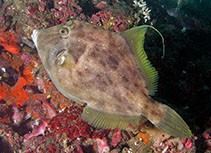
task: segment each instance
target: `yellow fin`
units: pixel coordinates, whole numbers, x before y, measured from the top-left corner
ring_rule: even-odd
[[[131,48],[131,49],[134,54],[136,61],[145,80],[147,85],[148,91],[149,89],[149,94],[153,96],[157,90],[157,86],[158,74],[155,68],[153,67],[148,59],[147,55],[144,50],[144,44],[145,34],[147,30],[147,28],[151,28],[153,29],[161,36],[163,45],[163,58],[165,53],[165,48],[164,39],[161,33],[155,28],[149,25],[141,25],[143,26],[139,26],[126,30],[121,33],[122,35],[126,40]]]
[[[82,115],[82,119],[86,121],[93,126],[97,128],[110,129],[108,128],[113,129],[117,128],[122,129],[126,129],[129,127],[129,123],[130,124],[134,127],[138,126],[141,118],[141,116],[126,116],[116,115],[100,112],[87,106],[86,106],[83,111]]]

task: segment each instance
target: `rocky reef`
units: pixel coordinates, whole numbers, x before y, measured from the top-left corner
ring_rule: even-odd
[[[161,1],[125,0],[93,0],[89,1],[85,0],[23,0],[15,1],[0,1],[0,103],[0,153],[21,152],[29,153],[38,152],[46,152],[101,153],[105,153],[109,152],[114,153],[145,153],[149,152],[164,153],[180,153],[211,152],[210,135],[211,122],[210,113],[210,81],[209,77],[211,72],[211,54],[206,50],[211,44],[207,44],[208,36],[211,32],[211,28],[204,19],[200,21],[197,16],[190,16],[194,19],[193,28],[186,31],[181,31],[182,27],[179,20],[170,16],[166,12],[171,4],[165,4]],[[31,34],[34,29],[40,29],[66,22],[71,19],[74,19],[86,21],[111,31],[120,32],[135,26],[145,24],[150,24],[160,30],[166,41],[166,55],[164,59],[160,58],[162,53],[161,42],[157,35],[150,31],[147,33],[146,50],[149,50],[149,57],[159,72],[160,77],[159,86],[159,91],[156,95],[161,102],[171,105],[184,117],[196,136],[193,138],[176,138],[160,131],[147,122],[143,125],[134,129],[129,128],[128,131],[116,129],[114,130],[106,130],[94,128],[81,119],[81,114],[83,107],[66,98],[58,92],[52,83],[44,69],[38,56],[34,45],[31,40]]]

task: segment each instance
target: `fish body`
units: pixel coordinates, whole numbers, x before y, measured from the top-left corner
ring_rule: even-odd
[[[67,23],[41,30],[34,30],[32,36],[34,42],[42,62],[51,79],[59,91],[65,96],[81,104],[85,103],[88,105],[84,108],[82,116],[84,120],[96,127],[105,128],[117,128],[126,129],[130,124],[137,126],[141,118],[145,117],[149,120],[157,127],[165,132],[170,133],[170,135],[184,137],[190,137],[191,135],[189,128],[179,115],[169,107],[155,101],[150,97],[156,90],[157,73],[154,67],[151,66],[143,49],[144,37],[147,27],[139,27],[128,30],[120,34],[104,30],[100,28],[85,22],[72,20]]]
[[[177,9],[173,8],[168,10],[167,9],[167,13],[169,16],[176,17],[176,19],[179,15],[179,13]]]
[[[177,18],[178,21],[182,27],[183,27],[182,32],[185,32],[187,30],[191,30],[195,29],[196,25],[194,24],[196,24],[196,20],[193,18],[189,17],[182,13],[181,12],[179,9],[176,9],[175,8],[167,10],[168,15],[173,17]]]

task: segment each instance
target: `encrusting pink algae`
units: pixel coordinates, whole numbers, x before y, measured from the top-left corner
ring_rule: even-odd
[[[82,120],[81,114],[85,105],[81,106],[63,96],[55,87],[45,71],[34,47],[31,41],[31,34],[34,29],[42,29],[63,23],[65,23],[71,19],[75,19],[85,21],[111,31],[120,32],[132,27],[145,23],[145,16],[139,12],[142,9],[135,6],[133,1],[128,2],[115,0],[94,0],[89,2],[84,0],[31,0],[27,1],[22,0],[18,1],[8,1],[0,2],[0,83],[0,152],[18,152],[33,153],[38,152],[43,153],[50,152],[87,153],[91,152],[96,153],[104,153],[108,152],[115,153],[132,153],[144,153],[148,151],[159,153],[194,153],[196,150],[196,142],[200,142],[203,150],[207,153],[211,150],[210,135],[209,120],[203,134],[197,134],[198,138],[178,138],[172,137],[155,128],[149,122],[135,129],[130,127],[126,130],[115,129],[113,130],[105,130],[93,127],[86,122]],[[175,38],[168,31],[173,29],[175,33],[181,32],[175,26],[162,24],[158,26],[163,20],[169,19],[163,15],[160,10],[162,2],[160,1],[147,1],[145,6],[153,11],[149,14],[152,19],[146,23],[163,29],[164,37],[168,40]],[[166,65],[172,69],[174,65],[168,64],[174,62],[175,58],[171,57],[165,59],[167,63],[161,62],[158,58],[157,65]],[[180,81],[182,90],[190,90],[184,82]],[[153,43],[157,43],[157,37],[152,38]],[[152,33],[148,31],[147,36],[152,37]],[[155,52],[152,58],[156,64]],[[157,7],[152,7],[152,3],[156,3]],[[188,65],[190,71],[195,68]],[[23,37],[28,40],[23,42]],[[86,8],[94,8],[91,11]],[[161,70],[162,79],[164,74]],[[170,54],[177,54],[172,51]],[[198,130],[196,126],[194,132]],[[165,94],[165,91],[159,94]],[[174,72],[178,73],[179,69]],[[170,46],[169,50],[173,50]],[[191,125],[192,129],[195,126]]]

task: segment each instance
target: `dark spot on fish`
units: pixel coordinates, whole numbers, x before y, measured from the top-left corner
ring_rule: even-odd
[[[107,75],[106,74],[106,79],[107,79],[109,84],[112,85],[113,83],[113,82],[109,76]]]
[[[92,51],[89,55],[94,58],[98,57],[97,56],[96,52],[94,51]]]
[[[105,74],[97,74],[95,78],[97,83],[104,85],[102,86],[107,86],[112,84],[113,83],[109,76]]]
[[[125,51],[126,48],[124,47],[120,44],[115,48],[115,51],[120,55],[118,56],[122,59],[124,59],[124,57],[128,58],[128,52]]]
[[[109,56],[107,62],[110,68],[115,69],[113,70],[117,69],[119,63],[118,62],[116,58],[112,56]]]
[[[154,116],[161,116],[161,115],[158,111],[154,110],[151,110],[151,114]]]
[[[73,50],[69,51],[73,57],[76,63],[78,62],[78,60],[82,55],[85,51],[86,49],[86,44],[82,43],[79,45],[75,45],[75,47],[73,47]]]
[[[84,74],[82,72],[77,70],[76,73],[79,75],[77,76],[82,76]]]
[[[84,33],[82,29],[81,31],[78,30],[77,32],[70,35],[70,37],[73,37],[74,39],[74,37],[78,39],[80,39],[84,37]]]
[[[74,87],[78,87],[79,85],[77,83],[73,82],[72,83]]]
[[[95,45],[93,49],[94,52],[96,53],[100,52],[100,46],[99,45]]]
[[[149,108],[150,107],[146,104],[144,104],[143,107],[144,110],[148,110]]]
[[[129,105],[127,108],[130,110],[133,110],[133,108]]]
[[[118,110],[125,110],[123,109],[122,109],[122,105],[118,103],[115,103],[113,104],[117,111]]]
[[[102,60],[100,60],[99,62],[104,68],[106,66],[105,62]]]
[[[137,88],[140,86],[136,83],[134,83],[134,86]]]
[[[116,99],[119,101],[123,100],[121,99],[121,95],[117,92],[114,92],[113,95],[115,98]]]
[[[55,47],[58,43],[59,45],[60,39],[61,41],[60,36],[56,35],[56,37],[54,34],[53,36],[49,38],[47,38],[43,39],[47,42],[46,43],[42,45],[54,43],[51,45],[55,45]]]
[[[124,75],[121,76],[123,81],[126,82],[128,82],[129,81],[127,77]]]
[[[132,77],[133,76],[134,79],[137,75],[137,72],[132,66],[128,65],[127,67],[127,71],[129,71],[129,73]]]
[[[93,41],[97,40],[93,37],[93,33],[89,32],[88,34],[87,32],[86,39],[87,42],[91,41]]]
[[[99,90],[101,91],[105,91],[108,85],[108,84],[105,79],[103,75],[99,74],[96,74],[95,78],[94,78],[88,83],[93,84],[93,87],[95,87]]]
[[[119,102],[118,105],[120,105],[119,108],[123,106],[121,105],[125,106],[126,103],[127,105],[128,101],[128,100],[118,92],[115,92],[111,95],[113,95],[115,99]]]
[[[80,24],[75,25],[75,28],[78,30],[84,31],[83,30],[84,25],[82,23],[78,23]]]

